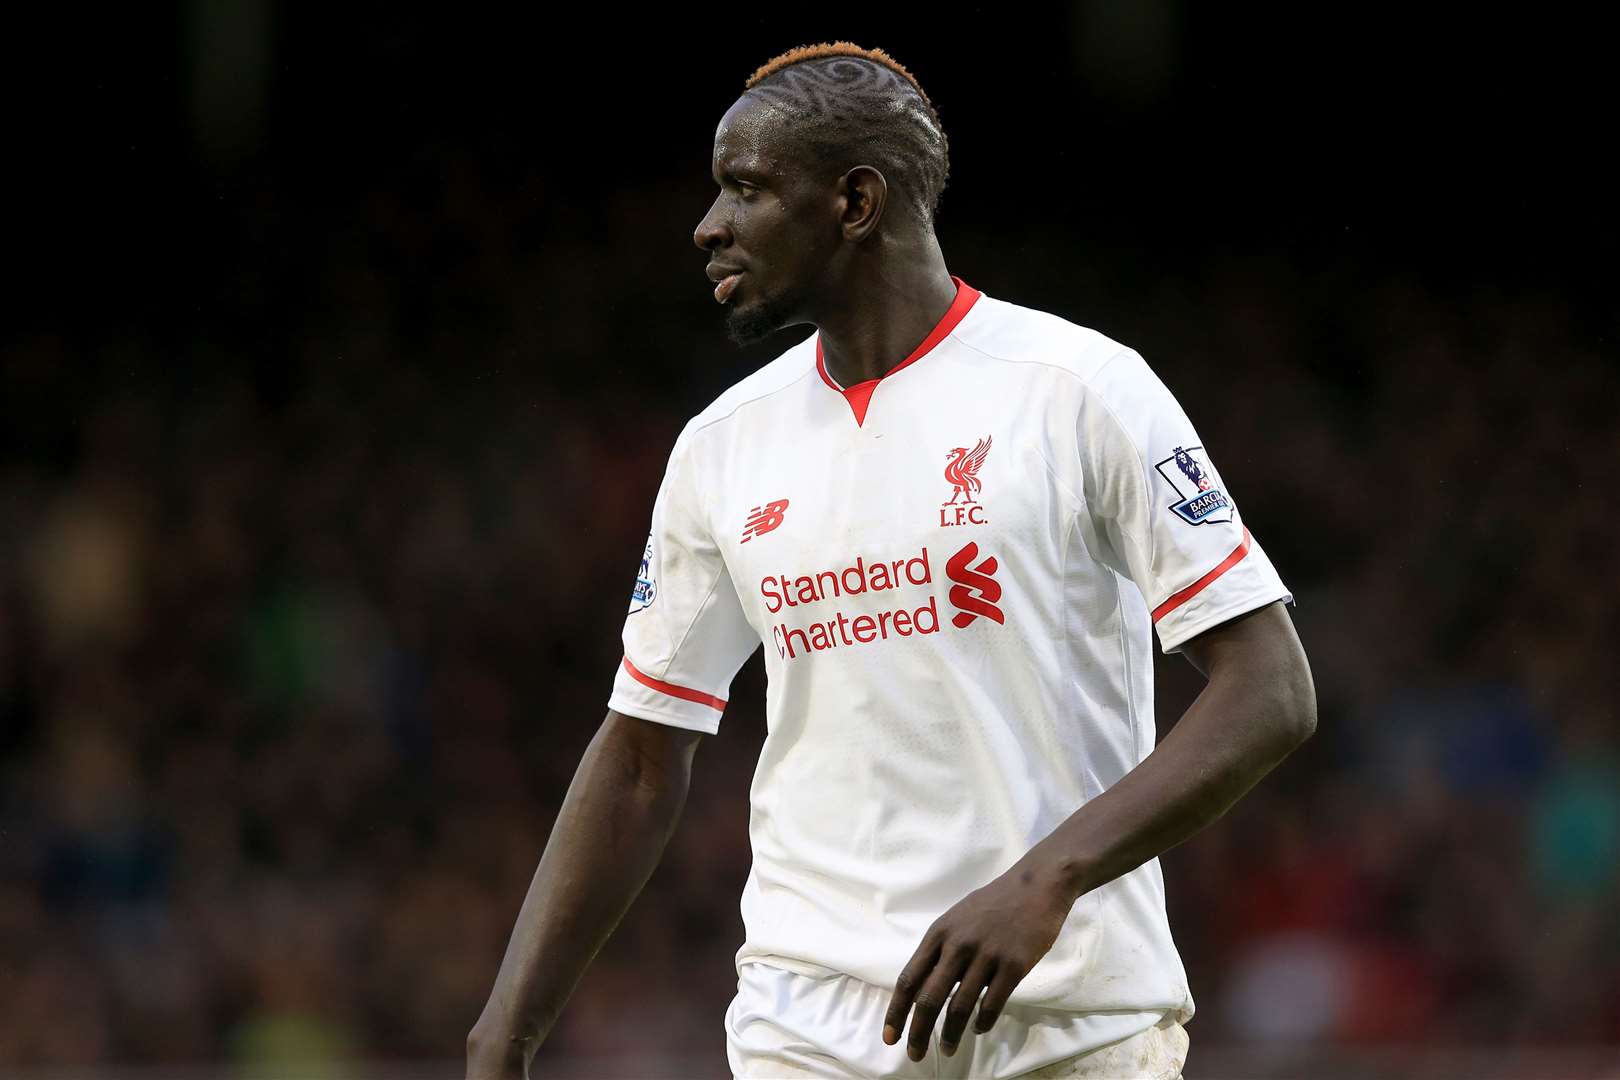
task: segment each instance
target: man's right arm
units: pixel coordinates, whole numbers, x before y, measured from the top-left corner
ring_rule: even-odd
[[[518,916],[490,998],[468,1038],[468,1080],[522,1080],[533,1055],[549,1033],[582,975],[654,871],[683,809],[700,732],[639,719],[610,710],[578,767]]]

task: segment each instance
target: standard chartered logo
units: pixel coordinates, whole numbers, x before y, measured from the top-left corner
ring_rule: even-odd
[[[795,614],[772,626],[772,636],[781,658],[791,660],[812,653],[940,632],[941,626],[929,548],[923,547],[915,556],[890,560],[869,560],[862,555],[846,566],[793,576],[786,574],[766,576],[759,587],[767,611],[774,615],[793,609]],[[970,542],[946,561],[946,577],[953,583],[946,597],[958,610],[949,624],[963,630],[981,616],[1003,625],[1003,613],[996,605],[1003,591],[994,577],[999,565],[993,555],[980,560],[979,545]],[[915,594],[927,588],[926,602],[916,605],[910,596],[898,604],[882,606],[853,615],[843,610],[826,611],[820,604],[890,591]],[[818,607],[808,621],[795,609]]]
[[[998,568],[997,560],[992,556],[986,558],[975,567],[968,566],[979,556],[978,544],[970,542],[948,560],[946,568],[947,575],[954,583],[948,594],[951,603],[961,610],[952,618],[952,624],[958,628],[965,628],[982,616],[1001,624],[1005,623],[1003,613],[995,604],[1002,596],[1002,587],[993,577]]]

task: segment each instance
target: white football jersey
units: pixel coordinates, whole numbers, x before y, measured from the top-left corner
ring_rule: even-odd
[[[737,962],[759,960],[808,973],[835,971],[890,988],[935,918],[1007,869],[1076,810],[1139,764],[1155,746],[1151,632],[1166,651],[1240,614],[1289,596],[1182,409],[1137,353],[1089,329],[981,294],[961,281],[952,308],[914,353],[881,379],[841,389],[824,368],[815,334],[727,391],[683,429],[669,460],[623,635],[625,655],[608,704],[625,715],[715,733],[737,668],[763,642],[768,676],[766,738],[751,789],[752,867],[741,902],[747,934]],[[1161,872],[1156,859],[1077,900],[1055,945],[1014,991],[1013,1002],[1066,1010],[1192,1013],[1192,997],[1167,925]]]

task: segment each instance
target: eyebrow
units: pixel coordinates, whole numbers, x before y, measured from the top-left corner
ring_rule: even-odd
[[[727,179],[740,180],[757,185],[766,178],[766,173],[755,165],[728,160],[717,163],[711,161],[711,176],[719,183]]]

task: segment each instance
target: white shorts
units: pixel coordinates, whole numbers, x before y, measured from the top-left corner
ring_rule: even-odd
[[[894,1078],[898,1080],[1047,1080],[1093,1078],[1113,1080],[1178,1080],[1187,1054],[1188,1034],[1171,1015],[1150,1012],[1078,1014],[1008,1004],[990,1032],[977,1035],[970,1020],[955,1055],[946,1057],[938,1046],[945,1013],[939,1014],[925,1059],[914,1063],[905,1053],[906,1036],[893,1046],[882,1043],[882,1025],[892,992],[841,974],[806,975],[757,961],[739,966],[738,991],[725,1016],[729,1065],[737,1080],[792,1078]]]

